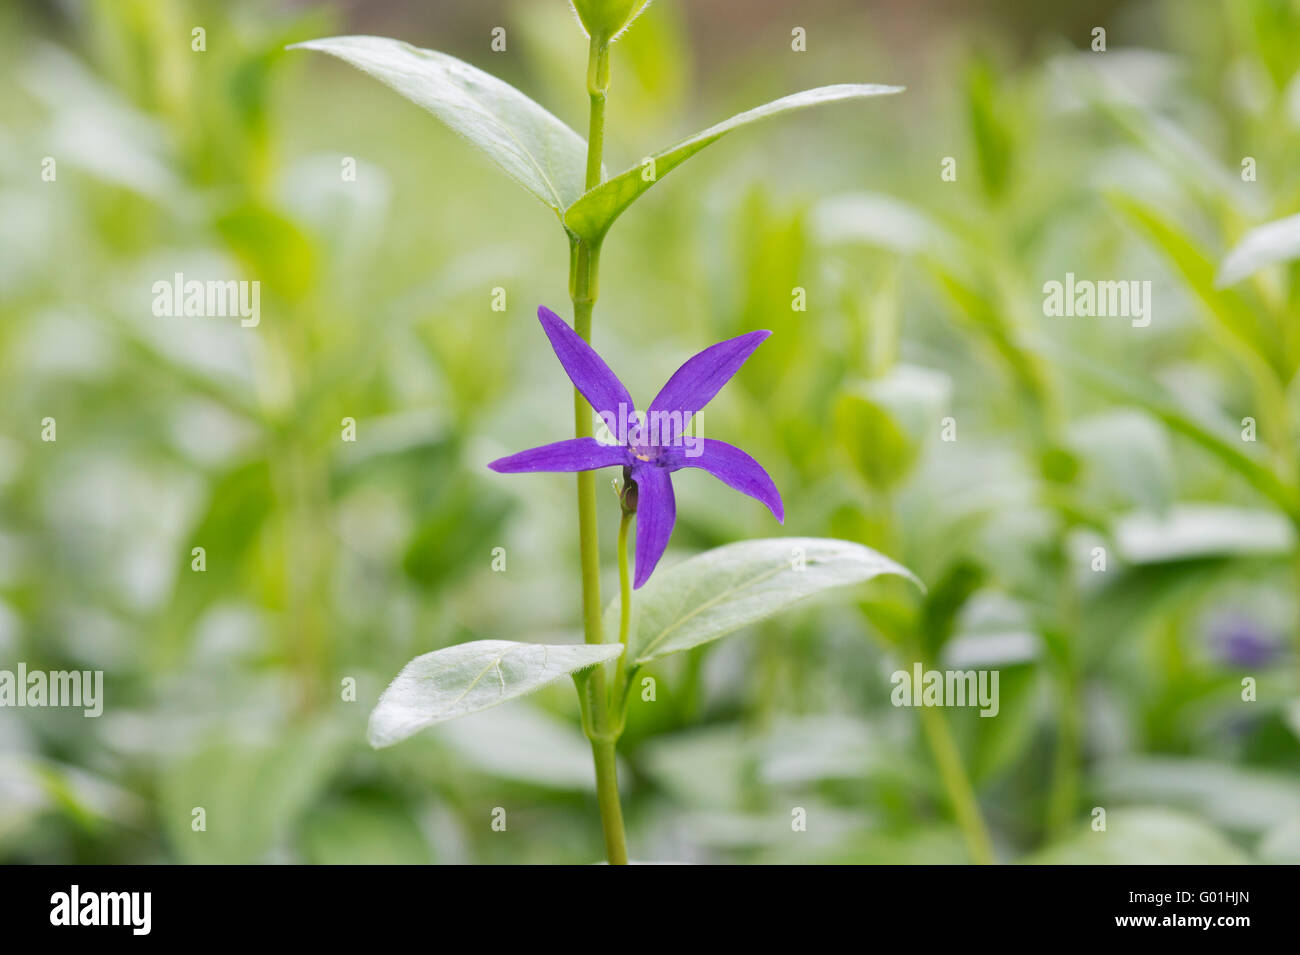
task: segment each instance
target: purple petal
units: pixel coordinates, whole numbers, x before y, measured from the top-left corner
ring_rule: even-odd
[[[702,439],[702,454],[692,457],[679,448],[672,448],[669,467],[673,470],[685,467],[695,467],[707,471],[728,486],[756,499],[767,506],[777,520],[783,524],[784,518],[783,504],[778,490],[768,473],[750,456],[739,448],[715,439]]]
[[[659,412],[670,415],[680,413],[682,419],[668,418],[672,423],[671,428],[660,424],[661,434],[669,432],[671,439],[661,439],[661,444],[670,444],[675,440],[691,416],[704,407],[734,375],[753,352],[772,332],[760,329],[713,345],[689,359],[675,372],[649,406],[649,413]]]
[[[573,383],[597,413],[621,416],[614,420],[623,420],[620,411],[625,415],[634,411],[634,405],[628,391],[591,346],[586,342],[557,315],[542,305],[538,310],[538,317],[560,362]]]
[[[631,456],[625,447],[603,444],[590,437],[565,440],[523,451],[491,462],[487,467],[501,473],[544,472],[572,472],[592,470],[613,465],[627,465]]]
[[[648,580],[665,550],[675,522],[675,500],[669,470],[655,465],[633,467],[632,477],[637,483],[638,498],[637,503],[634,589],[639,588]]]

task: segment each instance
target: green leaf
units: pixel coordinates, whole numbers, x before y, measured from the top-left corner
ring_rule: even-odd
[[[437,117],[459,135],[488,155],[500,168],[559,214],[582,194],[585,184],[586,141],[544,108],[507,83],[456,58],[388,38],[368,36],[345,36],[308,41],[291,47],[321,51],[336,56],[376,78]]]
[[[867,483],[877,490],[888,490],[907,477],[918,457],[931,421],[936,421],[950,400],[951,382],[945,374],[918,367],[899,365],[883,376],[851,387],[837,401],[834,412],[834,423],[837,439]]]
[[[503,492],[487,488],[472,489],[466,478],[452,484],[435,502],[431,513],[422,516],[412,535],[402,560],[402,567],[409,578],[427,588],[444,587],[456,583],[466,572],[465,562],[457,556],[491,549],[490,541],[497,539],[496,535],[514,506],[514,501]]]
[[[906,476],[915,462],[918,450],[888,411],[859,391],[844,393],[835,404],[834,427],[838,441],[861,476],[872,488],[883,491],[892,488]]]
[[[1283,481],[1264,464],[1244,452],[1240,440],[1234,441],[1219,434],[1184,411],[1172,397],[1145,383],[1119,374],[1109,367],[1085,357],[1076,351],[1071,351],[1043,342],[1042,348],[1051,354],[1056,363],[1086,380],[1088,384],[1106,394],[1143,409],[1161,421],[1171,430],[1187,438],[1211,453],[1261,493],[1276,503],[1293,519],[1300,519],[1300,498],[1295,489]]]
[[[248,864],[262,862],[287,839],[304,812],[315,802],[347,755],[350,737],[337,723],[326,721],[278,731],[271,740],[247,740],[232,730],[230,735],[214,738],[172,765],[163,766],[158,781],[162,818],[171,844],[182,861],[198,864]],[[204,807],[207,830],[197,834],[192,828],[192,807]]]
[[[979,60],[968,69],[966,97],[972,136],[979,171],[986,195],[995,198],[1001,197],[1013,179],[1014,142],[1012,121],[1016,111],[1007,107],[1013,105],[999,87],[997,74],[987,61]]]
[[[650,157],[644,162],[612,178],[587,192],[564,211],[564,222],[567,228],[591,244],[599,243],[615,219],[656,182],[673,169],[731,131],[769,117],[815,105],[902,92],[903,88],[873,84],[842,84],[812,89],[785,97],[740,114],[704,130]]]
[[[1265,863],[1279,865],[1283,864],[1292,865],[1300,864],[1300,820],[1292,820],[1277,827],[1267,833],[1261,840],[1257,850],[1260,860]]]
[[[1288,364],[1269,329],[1263,327],[1255,312],[1241,296],[1232,291],[1221,288],[1215,278],[1215,266],[1209,255],[1198,246],[1191,236],[1159,207],[1123,195],[1111,194],[1111,202],[1120,214],[1140,230],[1169,261],[1215,323],[1225,334],[1225,341],[1232,346],[1248,369],[1253,372],[1270,370],[1285,381],[1290,377]]]
[[[1174,455],[1167,430],[1149,415],[1132,409],[1121,409],[1078,419],[1069,426],[1066,441],[1070,449],[1083,464],[1081,489],[1096,491],[1100,506],[1110,509],[1137,506],[1156,512],[1168,507],[1173,498],[1175,485]]]
[[[398,742],[433,724],[477,712],[532,692],[564,676],[619,657],[621,645],[549,645],[482,639],[421,655],[408,663],[381,696],[369,720],[368,740],[374,748],[382,748]]]
[[[965,253],[954,247],[955,241],[952,235],[916,206],[886,195],[867,192],[851,192],[831,196],[819,201],[813,208],[812,229],[817,239],[826,245],[862,244],[902,254],[931,254],[947,260]]]
[[[589,741],[573,721],[554,715],[529,701],[521,701],[515,705],[488,710],[469,720],[452,721],[440,726],[431,734],[452,749],[463,763],[480,773],[537,787],[578,792],[596,790]]]
[[[252,202],[225,211],[214,220],[214,228],[253,275],[261,276],[268,289],[294,302],[300,301],[317,285],[317,252],[311,240],[294,221],[272,210]]]
[[[1105,831],[1093,831],[1090,826],[1069,839],[1024,859],[1022,863],[1055,865],[1242,864],[1251,861],[1220,833],[1196,818],[1159,808],[1131,808],[1110,811]]]
[[[428,842],[420,827],[406,808],[389,796],[377,793],[363,793],[340,803],[331,803],[316,809],[303,821],[301,841],[307,861],[316,865],[426,865],[435,861]]]
[[[1113,759],[1096,767],[1094,788],[1107,800],[1130,802],[1149,802],[1178,807],[1197,814],[1230,831],[1246,833],[1261,833],[1300,817],[1300,787],[1293,773],[1284,770],[1236,766],[1219,760],[1162,756]]]
[[[628,641],[630,664],[634,666],[709,642],[781,611],[810,596],[828,589],[863,582],[883,574],[899,575],[923,586],[909,570],[863,545],[847,541],[812,538],[771,538],[734,543],[700,554],[657,574],[637,592],[630,617]],[[617,632],[620,609],[618,598],[606,609],[605,623],[608,632]]]
[[[1142,564],[1222,556],[1286,557],[1295,548],[1295,530],[1289,519],[1281,512],[1213,504],[1176,504],[1160,515],[1141,512],[1123,515],[1115,522],[1114,536],[1118,553],[1127,563]]]
[[[614,41],[645,9],[652,0],[572,0],[572,5],[588,35],[599,40]]]
[[[1241,281],[1260,269],[1273,264],[1300,258],[1300,215],[1294,215],[1250,230],[1225,258],[1221,264],[1215,280],[1215,288],[1223,288]]]

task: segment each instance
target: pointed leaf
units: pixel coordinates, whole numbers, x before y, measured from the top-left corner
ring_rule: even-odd
[[[613,41],[649,6],[650,0],[572,0],[573,7],[588,36]]]
[[[1218,433],[1183,410],[1175,399],[1144,382],[1119,374],[1107,366],[1089,359],[1081,354],[1043,342],[1041,347],[1048,352],[1059,366],[1070,371],[1104,393],[1145,410],[1157,418],[1171,430],[1187,438],[1211,453],[1261,493],[1276,503],[1293,519],[1300,519],[1300,496],[1295,488],[1282,480],[1264,463],[1243,451],[1243,443]]]
[[[329,53],[364,71],[439,118],[443,123],[489,156],[505,172],[558,213],[581,195],[585,185],[586,141],[556,117],[509,84],[449,55],[419,48],[393,39],[369,36],[344,36],[297,43],[290,49],[301,48]]]
[[[1110,200],[1119,213],[1140,230],[1168,260],[1203,307],[1206,313],[1225,334],[1225,340],[1251,372],[1270,371],[1288,381],[1292,371],[1282,349],[1278,348],[1275,336],[1261,321],[1259,316],[1236,291],[1220,287],[1224,282],[1215,282],[1215,266],[1210,257],[1179,224],[1159,206],[1114,193]]]
[[[705,552],[658,573],[638,591],[632,606],[628,640],[630,664],[637,665],[705,643],[781,611],[802,600],[827,589],[864,582],[884,573],[905,577],[922,586],[909,570],[863,545],[841,540],[809,538],[773,538],[739,542]],[[606,627],[617,627],[620,602],[616,599],[606,611]]]
[[[1273,264],[1300,258],[1300,215],[1295,215],[1253,228],[1249,231],[1224,259],[1220,266],[1215,282],[1216,288],[1223,288],[1237,283],[1260,269]]]
[[[370,716],[368,738],[372,746],[379,749],[398,742],[431,725],[488,708],[532,692],[564,676],[619,657],[623,647],[617,644],[593,645],[547,645],[482,639],[421,655],[408,663],[383,693]]]
[[[872,84],[843,84],[812,89],[785,97],[740,114],[702,131],[651,157],[654,167],[647,163],[631,168],[585,193],[564,212],[564,223],[571,231],[593,244],[601,240],[615,219],[660,178],[732,130],[772,116],[820,104],[897,93],[904,88]]]

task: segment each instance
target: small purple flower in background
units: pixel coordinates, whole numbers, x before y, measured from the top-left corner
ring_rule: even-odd
[[[635,589],[647,582],[666,548],[677,514],[670,473],[685,467],[701,468],[731,487],[760,501],[783,523],[783,503],[772,479],[752,457],[732,445],[711,438],[685,442],[685,425],[727,383],[770,332],[755,331],[713,345],[686,361],[668,380],[636,427],[611,429],[621,443],[610,445],[589,437],[559,441],[493,461],[488,466],[499,473],[584,471],[622,465],[628,483],[623,506],[636,512]],[[556,314],[540,306],[538,316],[556,354],[576,388],[607,423],[624,420],[636,408],[626,388],[595,351]]]
[[[1220,614],[1213,618],[1208,627],[1208,641],[1212,653],[1220,663],[1241,668],[1250,668],[1266,665],[1277,659],[1282,648],[1279,639],[1257,620],[1241,613],[1232,612]]]

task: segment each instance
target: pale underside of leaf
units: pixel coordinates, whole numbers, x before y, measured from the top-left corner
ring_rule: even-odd
[[[1175,505],[1162,514],[1136,513],[1123,515],[1114,524],[1113,533],[1118,553],[1127,563],[1141,564],[1226,555],[1230,556],[1287,557],[1295,548],[1295,527],[1286,515],[1277,511],[1210,504],[1183,503]]]
[[[594,245],[601,240],[615,219],[656,182],[673,169],[734,129],[780,114],[822,104],[891,94],[901,92],[903,88],[876,84],[841,84],[817,88],[790,95],[747,111],[706,129],[649,158],[654,162],[652,167],[645,163],[624,171],[587,192],[565,210],[564,223],[570,231]]]
[[[616,658],[622,651],[621,645],[549,645],[482,639],[421,655],[410,661],[382,694],[369,720],[368,740],[377,749],[394,744],[435,723],[474,713],[532,692],[567,675]]]
[[[635,665],[706,643],[781,611],[824,590],[860,583],[885,574],[902,576],[921,586],[920,581],[906,568],[863,545],[841,540],[809,538],[773,538],[739,542],[700,554],[666,570],[661,570],[639,591],[633,603],[628,640],[630,662]],[[606,611],[606,627],[616,626],[620,612],[617,598]]]
[[[559,214],[582,194],[585,184],[586,143],[583,138],[540,105],[504,81],[446,54],[418,48],[402,41],[374,36],[344,36],[303,42],[290,47],[326,52],[364,71],[439,118],[445,125],[482,151],[517,182]]]
[[[1215,282],[1216,287],[1221,288],[1235,284],[1261,269],[1274,264],[1300,258],[1300,215],[1295,215],[1253,228],[1224,259],[1220,266]]]

